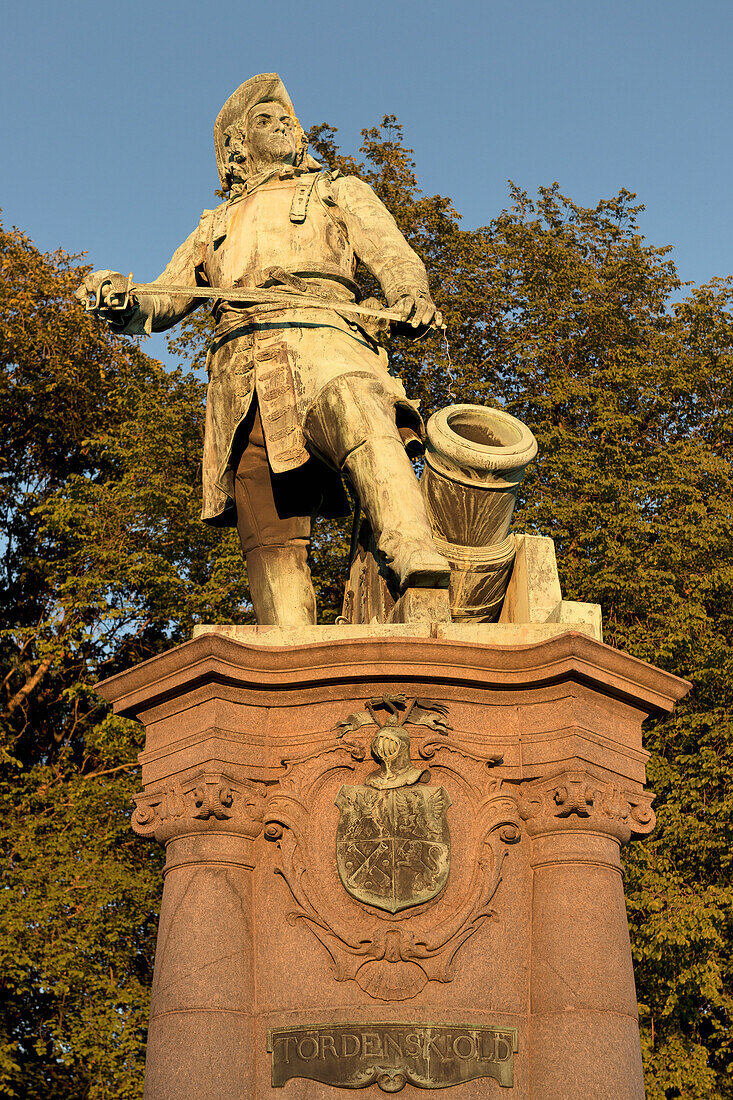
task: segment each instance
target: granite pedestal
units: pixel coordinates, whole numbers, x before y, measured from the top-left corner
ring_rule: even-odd
[[[622,844],[653,829],[652,796],[646,792],[641,727],[647,717],[667,714],[689,687],[686,683],[558,622],[526,627],[437,625],[315,628],[295,634],[261,628],[206,628],[189,642],[105,682],[100,689],[118,713],[141,720],[146,729],[141,785],[132,821],[135,832],[166,845],[167,854],[149,1033],[145,1100],[334,1100],[356,1085],[415,1098],[429,1088],[459,1100],[568,1100],[640,1100],[644,1096],[634,982],[619,855]],[[415,806],[431,805],[432,819],[413,816],[406,834],[350,847],[344,817],[376,798],[366,779],[377,767],[370,751],[379,726],[402,722],[418,781],[382,795],[404,827]],[[370,854],[391,851],[392,885],[369,867]]]

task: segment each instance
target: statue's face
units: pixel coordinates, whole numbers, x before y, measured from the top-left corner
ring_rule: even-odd
[[[251,165],[256,170],[270,164],[276,163],[293,164],[296,156],[296,141],[294,120],[281,105],[273,102],[259,104],[251,110],[247,118],[246,127],[246,143]]]

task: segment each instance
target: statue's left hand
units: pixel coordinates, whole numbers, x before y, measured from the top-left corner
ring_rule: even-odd
[[[403,296],[392,307],[393,311],[399,314],[415,329],[427,330],[431,325],[440,329],[443,325],[442,314],[437,309],[436,305],[429,297],[422,294],[416,294]]]

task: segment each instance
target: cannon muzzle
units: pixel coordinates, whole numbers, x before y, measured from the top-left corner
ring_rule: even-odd
[[[453,621],[491,622],[498,619],[514,560],[514,540],[509,531],[518,490],[527,466],[537,453],[537,442],[528,427],[510,414],[498,409],[466,404],[448,407],[433,415],[427,424],[427,445],[421,485],[437,546],[451,563],[450,601]]]

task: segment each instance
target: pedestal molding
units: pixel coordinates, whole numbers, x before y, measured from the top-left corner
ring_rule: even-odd
[[[246,689],[309,690],[314,684],[343,683],[360,684],[381,681],[451,683],[485,688],[521,689],[566,681],[583,682],[606,694],[641,705],[651,714],[666,714],[689,689],[689,683],[578,632],[568,632],[550,640],[523,646],[492,646],[429,638],[350,639],[286,647],[249,645],[218,634],[205,634],[97,685],[97,691],[114,705],[115,712],[135,719],[169,697],[207,683],[230,684]]]

